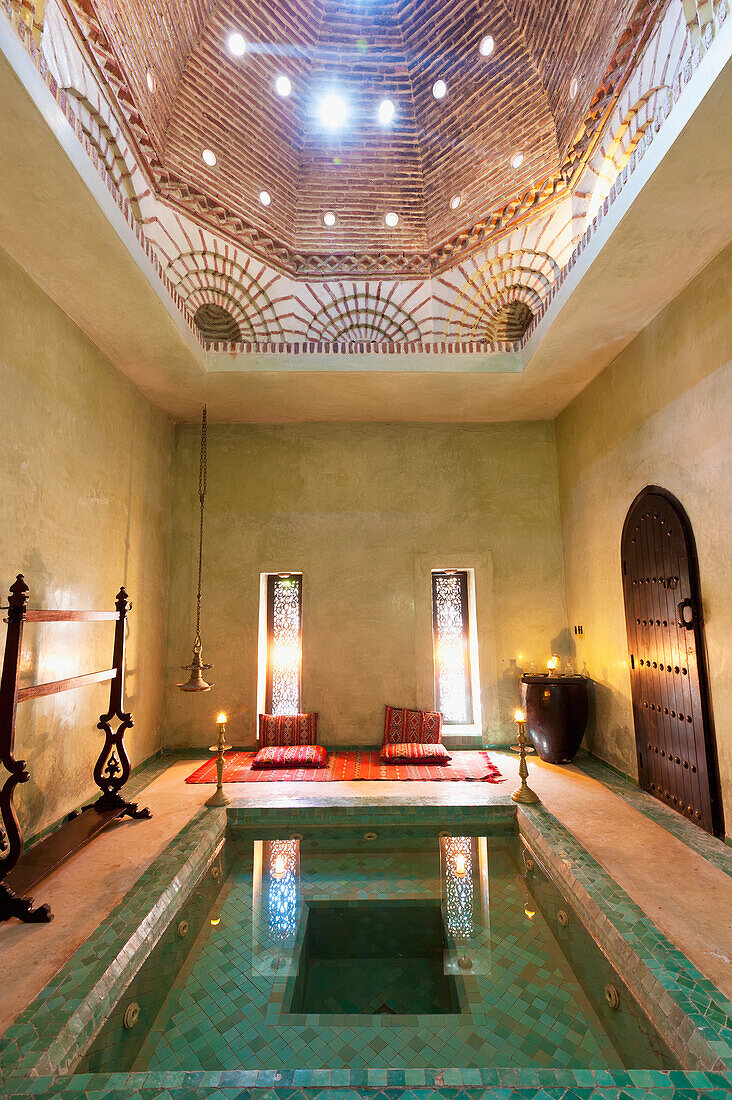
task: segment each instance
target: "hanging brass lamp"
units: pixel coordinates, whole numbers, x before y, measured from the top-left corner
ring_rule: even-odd
[[[198,495],[200,507],[198,578],[196,617],[196,631],[191,664],[181,667],[190,673],[189,680],[177,686],[181,691],[192,692],[201,692],[210,690],[213,685],[205,681],[202,674],[213,666],[202,660],[202,645],[200,629],[202,591],[202,565],[204,522],[204,504],[207,487],[207,410],[205,404],[202,413]]]

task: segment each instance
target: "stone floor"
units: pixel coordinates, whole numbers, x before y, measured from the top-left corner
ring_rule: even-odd
[[[639,906],[711,981],[732,998],[732,877],[597,779],[574,766],[556,767],[531,758],[531,782],[547,808],[568,828]],[[145,787],[142,801],[154,811],[152,821],[124,822],[106,832],[51,877],[37,891],[36,902],[50,902],[56,918],[50,925],[25,926],[14,922],[0,928],[0,981],[4,993],[0,1005],[0,1033],[24,1009],[205,801],[211,787],[185,784],[184,779],[203,758],[161,759],[156,777]],[[232,785],[228,791],[237,804],[277,806],[364,802],[383,805],[426,803],[474,805],[505,799],[513,787],[517,761],[511,753],[491,752],[491,757],[508,778],[507,783],[493,786],[476,783],[413,782],[405,783],[373,782],[319,784],[291,783]],[[720,860],[727,852],[720,844]]]

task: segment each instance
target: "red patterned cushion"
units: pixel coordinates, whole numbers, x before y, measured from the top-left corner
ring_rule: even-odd
[[[320,768],[325,766],[327,762],[327,753],[325,748],[317,745],[291,745],[289,746],[267,746],[260,749],[257,753],[251,765],[252,769],[275,768]]]
[[[317,732],[318,712],[313,712],[299,714],[274,716],[265,714],[259,714],[259,743],[264,747],[281,747],[297,745],[315,745],[317,741]]]
[[[419,710],[413,709],[406,709],[405,716],[404,742],[411,743],[417,743],[421,741],[422,714]]]
[[[436,712],[422,711],[421,740],[422,743],[440,744],[443,722],[443,716],[441,712]]]
[[[388,706],[385,707],[385,719],[383,743],[387,744],[404,743],[404,732],[406,717],[406,712],[405,708],[399,708]]]
[[[385,710],[385,719],[383,745],[427,743],[432,744],[440,744],[443,719],[441,713],[405,708],[397,708],[386,705]]]
[[[404,743],[383,745],[380,752],[380,760],[385,763],[416,763],[447,764],[451,762],[451,757],[443,745],[426,743]]]

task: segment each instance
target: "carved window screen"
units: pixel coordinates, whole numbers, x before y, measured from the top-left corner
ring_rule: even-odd
[[[267,577],[267,657],[266,712],[275,715],[286,715],[299,713],[301,708],[301,678],[302,576],[294,574],[284,575],[272,574]]]
[[[432,573],[433,636],[436,708],[443,713],[445,723],[453,725],[472,725],[473,716],[469,629],[468,571],[440,571]]]

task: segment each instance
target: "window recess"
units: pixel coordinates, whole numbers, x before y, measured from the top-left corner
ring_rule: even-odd
[[[266,712],[274,715],[297,714],[301,709],[302,623],[302,574],[268,574],[267,579],[266,685],[265,700]]]
[[[432,572],[433,642],[436,710],[442,711],[446,725],[472,726],[474,721],[473,690],[471,665],[469,579],[467,570],[442,570]]]

